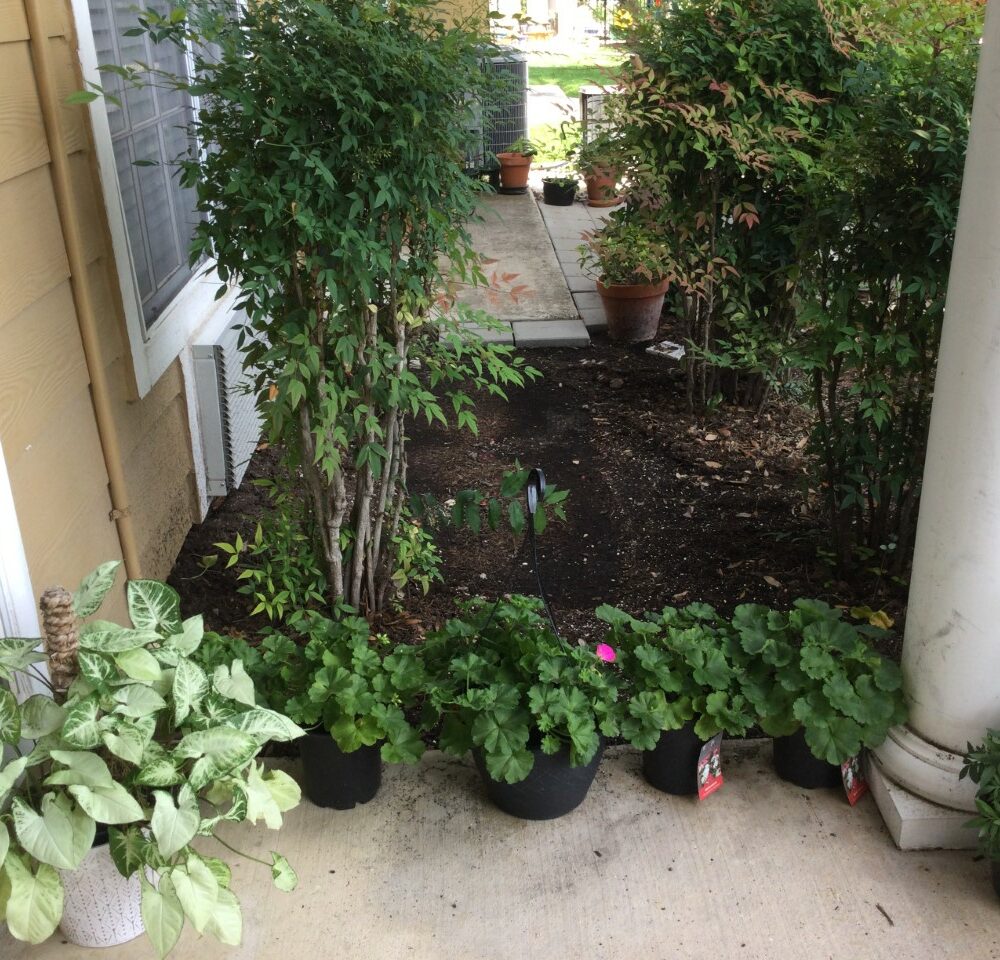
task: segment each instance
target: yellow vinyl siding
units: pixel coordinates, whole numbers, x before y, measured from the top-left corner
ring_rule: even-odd
[[[56,582],[73,588],[83,574],[103,560],[122,557],[111,507],[107,469],[92,401],[91,379],[82,344],[64,235],[50,165],[52,148],[46,137],[23,0],[0,0],[0,435],[35,593]],[[39,6],[59,101],[58,121],[72,179],[71,201],[84,228],[82,256],[88,296],[97,324],[100,362],[110,382],[112,418],[127,486],[127,501],[139,545],[141,576],[164,577],[198,511],[184,388],[179,361],[175,361],[144,400],[137,397],[115,266],[103,203],[87,108],[65,104],[65,96],[81,86],[69,0],[47,0]],[[121,598],[117,596],[111,613],[121,614]]]

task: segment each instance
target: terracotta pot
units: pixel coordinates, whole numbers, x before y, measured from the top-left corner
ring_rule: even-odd
[[[496,155],[500,165],[500,175],[501,189],[523,189],[527,186],[530,167],[532,158],[523,154],[504,152]]]
[[[654,339],[657,333],[665,294],[670,282],[665,279],[656,283],[644,284],[616,284],[606,285],[598,279],[596,286],[602,300],[608,325],[608,335],[611,340],[630,343],[644,342]]]
[[[606,207],[618,204],[621,198],[615,192],[617,177],[617,171],[610,168],[595,166],[585,176],[588,198],[588,205],[594,207]]]

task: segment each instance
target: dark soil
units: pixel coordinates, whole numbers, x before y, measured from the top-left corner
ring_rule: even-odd
[[[590,349],[533,351],[527,359],[545,375],[504,402],[487,398],[478,405],[479,437],[413,423],[410,446],[410,488],[444,500],[463,488],[497,491],[501,474],[515,462],[543,468],[549,485],[570,489],[567,523],[550,525],[538,542],[541,572],[557,623],[567,638],[593,637],[601,628],[592,611],[606,601],[635,613],[699,600],[728,612],[744,601],[786,608],[797,596],[819,597],[831,603],[883,608],[901,624],[903,597],[900,587],[874,578],[863,585],[837,582],[816,556],[824,534],[806,493],[803,460],[807,414],[793,405],[774,404],[763,415],[727,406],[701,419],[687,412],[682,378],[676,362],[612,345],[598,338]],[[430,628],[453,613],[455,598],[508,591],[536,592],[529,566],[513,562],[519,546],[510,533],[440,532],[444,582],[425,596],[408,596],[404,610],[383,625],[401,634]],[[213,568],[201,575],[200,557],[218,552],[213,543],[251,534],[267,498],[246,481],[241,489],[215,507],[206,521],[190,533],[171,578],[189,612],[201,611],[213,628],[249,633],[260,621],[248,617],[247,599],[236,593],[235,572]],[[277,460],[273,451],[264,449],[255,456],[247,477],[268,475]],[[893,643],[885,651],[899,655]]]

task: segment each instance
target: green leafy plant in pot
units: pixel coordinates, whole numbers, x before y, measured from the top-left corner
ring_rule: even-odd
[[[543,187],[543,199],[546,204],[560,206],[570,206],[575,202],[578,186],[578,182],[575,177],[562,175],[564,176],[552,176],[544,177],[542,181]]]
[[[605,311],[610,339],[629,343],[644,342],[654,339],[657,333],[665,295],[675,271],[668,246],[659,239],[654,227],[632,211],[622,210],[614,213],[604,229],[584,235],[585,243],[579,247],[581,267],[595,276],[597,289]]]
[[[299,786],[283,772],[265,769],[256,759],[266,741],[295,739],[303,732],[285,716],[256,704],[254,686],[239,662],[220,663],[209,676],[192,659],[203,638],[201,616],[181,621],[178,595],[164,583],[136,579],[126,585],[130,627],[99,620],[80,622],[95,613],[114,584],[118,564],[110,562],[88,576],[74,596],[58,587],[45,593],[42,606],[47,655],[35,652],[38,640],[0,639],[0,679],[23,691],[28,681],[43,689],[19,703],[13,693],[0,687],[0,740],[5,746],[0,782],[0,899],[8,930],[18,939],[40,944],[61,924],[67,937],[85,945],[105,946],[131,939],[145,929],[161,958],[175,946],[185,922],[231,946],[241,942],[242,916],[226,861],[207,852],[215,839],[224,851],[234,849],[216,834],[221,824],[261,821],[274,830],[299,800]],[[279,890],[293,889],[297,878],[283,856],[273,852],[268,867]],[[48,678],[37,666],[48,660]]]
[[[525,819],[551,819],[568,813],[584,800],[603,753],[603,738],[619,733],[618,677],[603,659],[607,651],[569,644],[557,637],[542,614],[540,601],[515,595],[494,606],[481,599],[466,603],[462,617],[450,620],[443,629],[429,636],[421,649],[429,674],[426,722],[440,725],[440,748],[459,757],[471,750],[492,802],[507,813]]]
[[[368,621],[343,606],[333,619],[311,611],[298,620],[291,637],[277,631],[267,631],[262,639],[262,667],[273,679],[267,686],[269,699],[309,732],[298,742],[303,763],[305,796],[316,805],[346,810],[372,799],[380,787],[382,761],[416,763],[425,749],[417,730],[408,721],[404,712],[424,686],[424,673],[416,648],[404,645],[392,647],[384,634],[373,638]]]
[[[597,609],[596,615],[610,626],[606,641],[616,650],[627,693],[621,724],[621,736],[643,751],[643,773],[649,784],[665,792],[680,795],[698,793],[697,762],[704,744],[720,733],[741,737],[755,722],[755,712],[741,690],[747,658],[729,623],[707,604],[695,603],[681,609],[667,607],[659,615],[647,614],[641,620],[606,604]]]
[[[977,816],[967,824],[977,829],[981,849],[991,862],[992,881],[996,894],[1000,898],[1000,731],[989,730],[982,744],[978,746],[968,745],[965,763],[960,773],[960,778],[968,777],[977,785],[976,800]]]
[[[732,622],[744,650],[751,658],[744,690],[759,714],[761,729],[774,737],[775,767],[780,777],[805,788],[839,785],[841,763],[858,754],[863,747],[876,747],[884,741],[891,726],[904,722],[907,715],[899,666],[873,649],[868,641],[884,635],[885,631],[868,624],[853,625],[844,619],[844,612],[817,600],[799,599],[787,614],[753,604],[737,606]]]
[[[525,138],[518,138],[506,150],[495,155],[500,165],[500,188],[502,192],[522,193],[526,191],[532,158],[537,154],[537,147],[529,140]]]

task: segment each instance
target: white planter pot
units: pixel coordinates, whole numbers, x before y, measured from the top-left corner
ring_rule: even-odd
[[[74,944],[89,947],[109,947],[130,941],[145,932],[140,910],[141,890],[138,874],[127,879],[123,878],[115,866],[107,844],[93,847],[75,871],[60,871],[64,892],[64,907],[60,927],[66,938]]]

